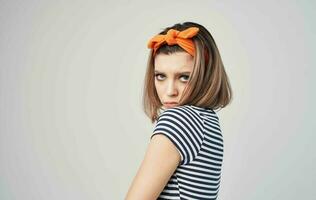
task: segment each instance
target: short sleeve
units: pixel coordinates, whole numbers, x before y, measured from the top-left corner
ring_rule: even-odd
[[[181,156],[181,160],[180,165],[184,165],[188,163],[193,160],[197,155],[201,147],[203,140],[203,120],[193,111],[188,108],[184,107],[173,107],[165,110],[159,117],[153,131],[152,137],[157,134],[162,134],[168,137],[171,141],[176,147]]]

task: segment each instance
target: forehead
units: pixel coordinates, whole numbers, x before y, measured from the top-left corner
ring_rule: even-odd
[[[167,54],[160,54],[156,55],[154,62],[155,70],[158,71],[178,71],[189,70],[189,71],[193,69],[194,62],[193,61],[193,57],[189,54],[185,52],[175,52],[177,53]]]

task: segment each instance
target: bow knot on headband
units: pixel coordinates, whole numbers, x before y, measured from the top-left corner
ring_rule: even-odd
[[[154,50],[154,55],[156,51],[162,44],[166,43],[169,45],[173,45],[177,44],[181,47],[191,55],[194,56],[195,52],[195,47],[193,42],[191,38],[198,34],[199,28],[195,27],[191,27],[181,31],[180,31],[173,29],[169,29],[167,33],[168,34],[163,35],[161,34],[157,35],[150,39],[147,46],[152,49]]]

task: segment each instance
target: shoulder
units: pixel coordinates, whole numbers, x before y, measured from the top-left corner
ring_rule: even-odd
[[[159,116],[156,123],[156,128],[158,128],[162,126],[168,126],[171,128],[180,128],[185,127],[189,128],[193,127],[202,131],[204,124],[203,119],[200,113],[191,106],[189,105],[181,105],[183,106],[178,106],[164,110]]]
[[[187,105],[183,105],[167,109],[163,111],[158,118],[157,122],[152,134],[151,139],[154,135],[161,134],[166,135],[176,147],[180,153],[181,157],[181,164],[185,164],[189,162],[194,159],[198,152],[202,143],[204,136],[204,128],[203,121],[197,112],[193,110],[193,108]]]
[[[159,116],[157,122],[167,120],[173,120],[186,121],[191,120],[195,121],[197,120],[199,121],[201,117],[198,112],[195,111],[191,106],[187,105],[181,105],[183,106],[179,106],[167,109],[162,112]]]

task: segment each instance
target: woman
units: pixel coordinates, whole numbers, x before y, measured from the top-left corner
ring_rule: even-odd
[[[220,184],[221,170],[223,158],[223,139],[220,128],[218,117],[214,110],[224,107],[229,104],[232,98],[232,91],[219,52],[213,38],[206,28],[199,24],[191,22],[187,22],[166,28],[150,40],[148,46],[151,50],[148,62],[144,88],[144,110],[153,123],[157,121],[144,158],[124,200],[182,199],[217,199]]]

